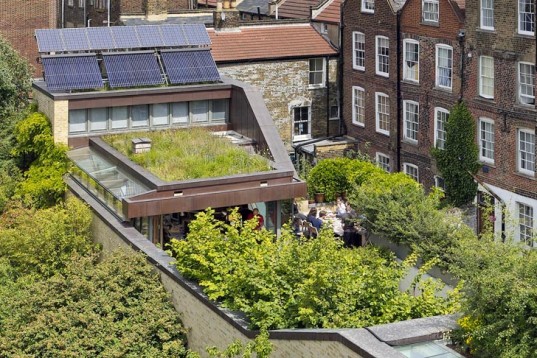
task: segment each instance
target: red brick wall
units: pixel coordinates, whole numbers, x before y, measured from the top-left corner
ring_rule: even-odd
[[[390,156],[392,169],[395,168],[397,141],[397,95],[396,91],[397,77],[396,71],[397,67],[396,46],[396,17],[387,1],[383,0],[375,1],[375,14],[361,13],[361,0],[349,0],[344,3],[343,13],[345,26],[343,31],[342,44],[342,49],[344,57],[343,64],[343,97],[342,112],[348,136],[359,139],[361,148],[363,151],[365,143],[369,143],[369,154],[374,157],[376,150]],[[390,97],[390,137],[376,132],[375,103],[375,92],[382,92]],[[378,35],[389,37],[389,79],[375,74],[375,38]],[[352,124],[352,86],[359,86],[365,89],[365,126],[362,127]],[[355,30],[365,34],[365,71],[353,70],[352,45],[352,34]]]
[[[485,182],[505,189],[514,192],[537,199],[537,184],[535,176],[531,178],[517,172],[517,128],[535,129],[537,125],[537,112],[534,105],[529,105],[520,104],[518,100],[518,61],[535,63],[535,37],[517,34],[517,2],[513,0],[495,0],[495,19],[493,32],[480,29],[480,23],[479,2],[466,1],[466,7],[468,55],[467,87],[465,91],[465,96],[477,124],[481,116],[494,120],[495,133],[494,164],[487,164],[488,173],[480,171],[477,176]],[[489,56],[494,58],[494,64],[495,90],[493,99],[482,98],[479,94],[479,56]]]
[[[27,59],[34,69],[34,76],[42,76],[41,67],[36,62],[36,58],[38,57],[37,46],[34,36],[35,29],[46,28],[55,28],[58,23],[58,9],[56,5],[57,1],[53,0],[33,0],[24,2],[11,0],[12,1],[2,1],[0,4],[0,35],[6,39],[21,55]]]

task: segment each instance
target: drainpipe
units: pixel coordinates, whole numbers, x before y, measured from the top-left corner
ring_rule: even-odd
[[[61,17],[61,28],[63,28],[65,27],[64,23],[65,25],[65,0],[62,0],[62,4]]]
[[[461,54],[460,55],[461,64],[460,67],[460,71],[461,85],[458,102],[459,101],[460,102],[463,100],[464,96],[465,74],[465,30],[461,29],[458,34],[459,45]]]
[[[327,91],[326,100],[327,119],[326,126],[327,124],[326,131],[326,136],[330,136],[330,129],[329,131],[330,125],[330,96],[329,75],[330,66],[329,61],[329,56],[326,56],[325,63],[326,61],[326,75],[325,73],[326,80],[325,78],[326,84],[326,93]]]
[[[339,42],[338,47],[339,55],[338,74],[337,72],[338,84],[338,91],[340,112],[339,125],[339,135],[343,135],[346,134],[346,126],[344,126],[344,111],[342,110],[343,106],[343,70],[344,58],[342,52],[343,37],[344,23],[344,7],[347,2],[343,2],[340,7],[340,15]]]
[[[400,171],[401,153],[402,127],[401,104],[402,99],[401,92],[401,69],[402,65],[401,46],[401,10],[398,10],[396,14],[396,55],[397,71],[396,69],[397,76],[396,90],[397,104],[397,132],[396,139],[397,143],[396,150],[396,155],[397,171]]]
[[[110,17],[111,5],[111,0],[107,0],[107,26],[110,27],[110,19],[111,15]]]
[[[83,15],[84,26],[85,26],[89,27],[87,23],[88,23],[87,20],[86,4],[87,2],[88,1],[84,0]]]

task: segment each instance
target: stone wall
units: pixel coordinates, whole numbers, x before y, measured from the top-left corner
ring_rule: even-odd
[[[321,88],[309,88],[309,59],[292,60],[268,61],[233,64],[217,64],[221,75],[233,78],[250,84],[262,91],[264,100],[282,139],[287,149],[291,150],[293,127],[293,108],[300,106],[311,106],[312,138],[325,136],[338,134],[339,120],[327,120],[327,87]],[[337,89],[337,58],[329,60],[329,105],[337,105],[338,98]],[[330,128],[327,130],[327,122]]]

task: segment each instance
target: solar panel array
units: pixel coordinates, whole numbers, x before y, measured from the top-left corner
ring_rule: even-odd
[[[96,27],[82,28],[56,29],[40,29],[35,31],[39,52],[64,52],[127,49],[166,47],[199,46],[209,46],[211,42],[204,24],[186,24],[184,25],[154,25],[132,26]]]
[[[209,50],[201,50],[197,51],[178,51],[162,52],[161,55],[167,73],[172,84],[182,84],[202,82],[211,82],[220,80],[219,72]]]
[[[87,89],[103,88],[103,82],[98,64],[96,55],[79,56],[47,57],[41,59],[45,70],[45,80],[48,88],[53,91],[60,90]]]
[[[63,91],[102,88],[104,82],[102,74],[105,70],[110,87],[115,88],[161,85],[168,79],[170,84],[183,84],[220,81],[218,70],[209,50],[210,40],[204,24],[190,25],[155,25],[79,28],[35,30],[39,53],[53,53],[42,57],[47,87],[52,91]],[[98,66],[102,55],[102,66]],[[161,57],[163,66],[159,65]]]
[[[164,83],[164,79],[161,73],[157,59],[152,51],[149,53],[137,53],[103,54],[104,64],[108,75],[109,83],[112,88],[125,87],[133,87],[147,85],[158,85]]]

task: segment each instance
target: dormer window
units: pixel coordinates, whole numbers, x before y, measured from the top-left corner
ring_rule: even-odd
[[[374,13],[374,0],[362,0],[362,4],[361,11],[363,12],[370,13]]]
[[[439,18],[439,4],[438,0],[423,0],[422,5],[422,13],[423,21],[426,22],[432,22],[437,23]]]

